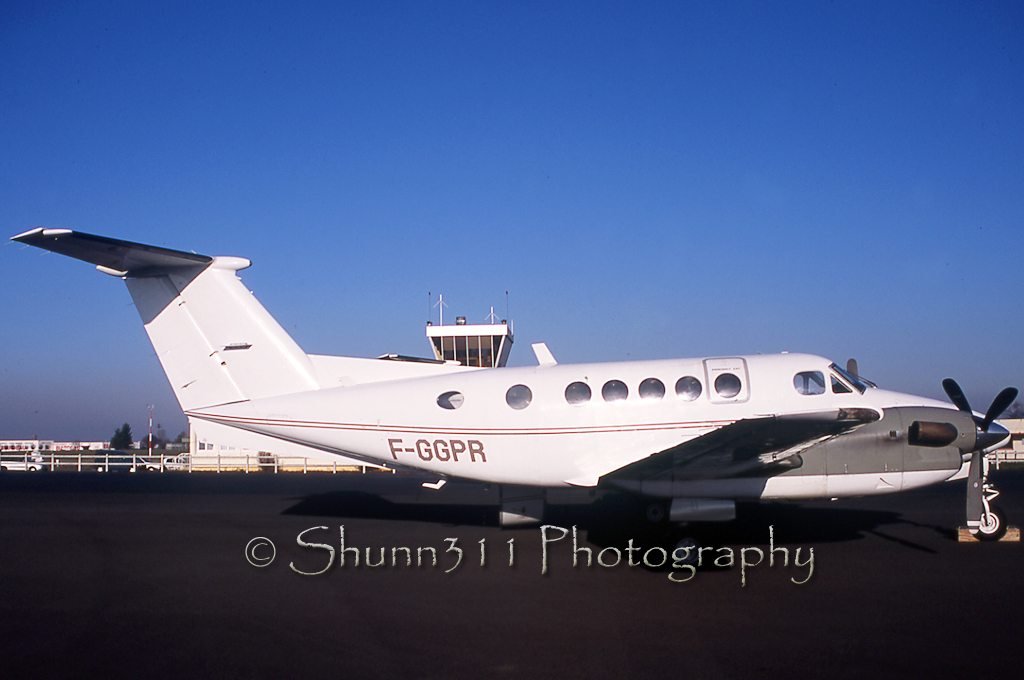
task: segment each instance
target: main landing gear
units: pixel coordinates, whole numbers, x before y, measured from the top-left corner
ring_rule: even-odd
[[[649,502],[645,509],[645,517],[652,527],[658,527],[662,532],[658,543],[669,553],[671,561],[677,565],[687,565],[696,566],[699,561],[699,552],[701,545],[693,535],[693,528],[689,526],[687,522],[676,522],[670,521],[670,504],[663,500]]]

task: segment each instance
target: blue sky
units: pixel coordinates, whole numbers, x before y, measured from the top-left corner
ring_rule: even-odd
[[[20,3],[0,10],[0,217],[10,236],[38,226],[67,228],[213,255],[241,255],[254,261],[242,279],[307,352],[374,357],[387,351],[427,356],[428,293],[443,293],[450,313],[483,322],[491,306],[516,322],[512,365],[533,364],[530,342],[546,341],[561,363],[789,351],[858,358],[862,372],[885,387],[941,398],[941,378],[955,376],[979,410],[1005,385],[1024,386],[1021,268],[1024,254],[1024,10],[1020,3],[897,2],[893,3],[436,2],[312,3]],[[122,283],[76,261],[9,243],[0,249],[3,325],[0,329],[0,438],[105,439],[124,421],[143,434],[149,403],[172,436],[186,426]]]

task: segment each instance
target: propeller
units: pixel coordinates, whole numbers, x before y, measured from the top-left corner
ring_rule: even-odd
[[[1005,436],[1005,432],[988,435],[992,423],[997,418],[1011,405],[1018,395],[1017,388],[1009,387],[1001,391],[992,402],[983,419],[979,419],[973,416],[973,412],[967,399],[957,382],[950,377],[942,381],[943,388],[950,400],[959,410],[973,417],[980,432],[974,450],[983,450],[995,444]]]
[[[995,397],[982,420],[974,416],[967,399],[959,385],[950,377],[941,382],[948,397],[959,410],[972,417],[978,429],[976,440],[972,452],[963,451],[964,455],[970,453],[966,506],[966,512],[968,528],[972,534],[983,540],[998,540],[1006,531],[1005,518],[1000,510],[990,503],[1000,494],[988,480],[988,459],[983,452],[1004,439],[1008,433],[1005,428],[997,427],[995,432],[989,432],[994,420],[1000,416],[1018,396],[1018,389],[1010,387],[1003,390]]]
[[[987,433],[993,421],[997,418],[1011,405],[1018,395],[1018,388],[1008,387],[1000,392],[992,402],[983,420],[978,423],[980,431]],[[949,377],[941,382],[947,395],[953,403],[961,411],[972,414],[973,412],[966,397],[957,382]]]
[[[1008,387],[1001,391],[992,402],[980,426],[983,431],[987,432],[992,422],[997,418],[1014,402],[1018,395],[1018,388]]]
[[[951,378],[945,378],[942,382],[944,390],[951,401],[961,411],[971,414],[972,410],[966,397],[957,382]]]

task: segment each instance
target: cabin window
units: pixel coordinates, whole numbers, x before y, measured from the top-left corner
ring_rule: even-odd
[[[582,382],[573,382],[565,389],[565,397],[567,402],[572,405],[578,405],[588,403],[592,395],[591,389],[588,385]]]
[[[714,384],[717,393],[724,398],[732,398],[738,395],[741,390],[741,381],[737,376],[731,373],[722,373],[716,379]]]
[[[626,399],[628,395],[628,388],[622,381],[616,380],[611,380],[606,382],[602,389],[602,397],[607,402],[612,402]]]
[[[462,406],[464,402],[464,396],[459,392],[455,391],[451,391],[441,394],[437,399],[437,404],[442,408],[449,410],[455,410]]]
[[[509,406],[514,409],[519,410],[525,409],[532,402],[532,392],[526,385],[515,385],[506,392],[506,401]]]
[[[649,378],[640,383],[639,390],[639,394],[642,399],[660,399],[664,397],[666,389],[663,383],[656,378]]]
[[[692,401],[698,398],[702,392],[702,386],[699,380],[692,376],[686,376],[679,379],[675,385],[675,391],[677,396],[687,401]]]
[[[823,373],[819,371],[806,371],[795,374],[793,381],[794,387],[799,394],[806,395],[817,395],[822,394],[826,391]]]

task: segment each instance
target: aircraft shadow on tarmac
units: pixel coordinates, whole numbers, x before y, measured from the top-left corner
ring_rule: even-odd
[[[774,526],[776,541],[825,543],[861,540],[870,534],[916,550],[934,552],[931,548],[892,536],[886,527],[909,524],[949,540],[956,540],[956,529],[913,522],[895,511],[834,507],[816,507],[787,502],[738,503],[736,521],[694,524],[683,530],[705,545],[768,543],[768,526]],[[426,501],[410,484],[396,492],[393,488],[365,489],[340,490],[304,496],[282,513],[289,515],[428,522],[445,525],[499,527],[498,505],[479,502],[480,493],[458,493],[459,489],[450,489],[443,499],[428,494]],[[624,494],[610,494],[584,505],[546,505],[543,523],[568,528],[574,526],[587,533],[587,542],[600,546],[622,545],[629,539],[657,541],[674,529],[670,522],[652,523],[644,518],[647,501]],[[461,490],[465,492],[473,488],[466,485]]]

